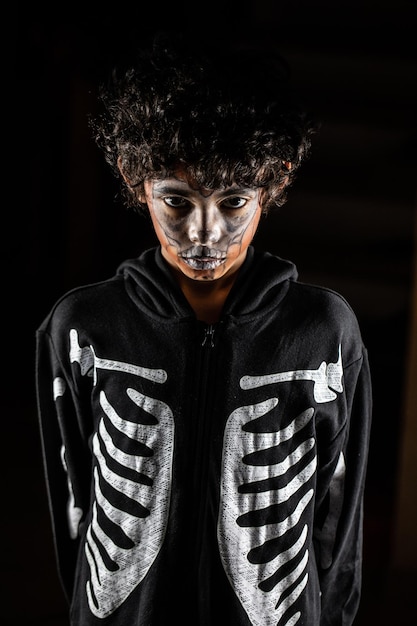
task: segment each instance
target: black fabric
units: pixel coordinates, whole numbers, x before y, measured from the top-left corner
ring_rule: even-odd
[[[72,626],[161,626],[176,621],[186,625],[287,626],[347,626],[353,623],[360,597],[362,548],[362,507],[371,418],[371,386],[367,354],[354,313],[342,296],[328,289],[299,282],[294,264],[252,247],[226,302],[220,322],[210,327],[198,321],[156,247],[122,264],[113,278],[73,290],[58,301],[37,332],[37,372],[38,408],[49,497],[60,576],[69,601]]]

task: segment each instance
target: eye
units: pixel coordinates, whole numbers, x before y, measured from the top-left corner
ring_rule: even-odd
[[[247,203],[247,199],[239,196],[233,196],[224,200],[221,204],[221,206],[222,206],[229,209],[239,209],[244,207]]]
[[[190,204],[188,200],[181,196],[167,196],[163,198],[164,203],[168,205],[169,207],[176,208],[180,209],[187,208]]]

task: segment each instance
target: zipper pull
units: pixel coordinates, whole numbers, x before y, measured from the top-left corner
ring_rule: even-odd
[[[210,324],[209,325],[205,327],[204,334],[204,338],[202,343],[202,347],[208,347],[213,348],[214,346],[214,336],[215,330],[214,325]]]

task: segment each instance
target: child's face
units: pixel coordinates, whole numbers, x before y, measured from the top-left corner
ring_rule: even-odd
[[[153,225],[165,259],[176,271],[191,279],[201,281],[212,281],[232,273],[237,270],[244,261],[248,247],[256,233],[262,210],[260,200],[261,190],[249,188],[240,188],[234,185],[225,189],[211,191],[193,188],[184,174],[180,173],[173,177],[145,182],[145,196],[142,200],[147,203]]]

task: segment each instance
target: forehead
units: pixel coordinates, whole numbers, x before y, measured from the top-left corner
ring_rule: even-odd
[[[149,191],[161,193],[176,193],[188,195],[200,195],[204,197],[215,196],[230,196],[228,195],[243,193],[252,195],[256,195],[258,190],[234,184],[219,188],[205,188],[200,186],[183,172],[164,178],[159,178],[151,180],[145,182],[145,186]]]

